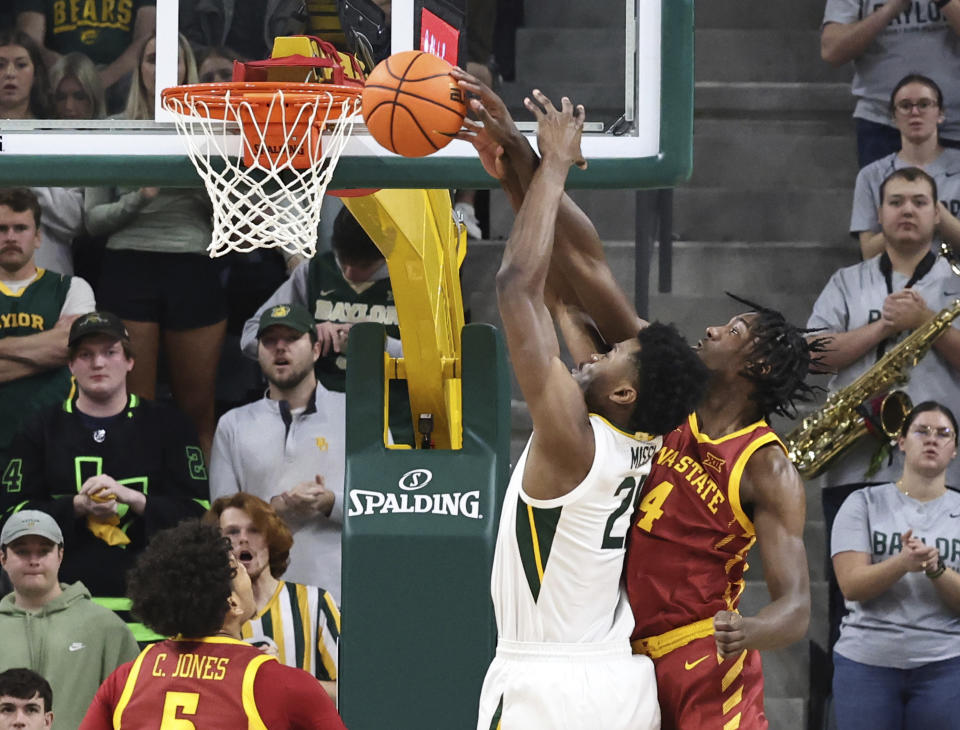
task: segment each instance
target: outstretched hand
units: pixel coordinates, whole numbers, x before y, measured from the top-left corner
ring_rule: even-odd
[[[474,76],[455,66],[451,73],[463,91],[475,98],[469,98],[468,107],[476,116],[479,122],[469,118],[464,119],[464,126],[456,137],[473,144],[487,173],[495,179],[502,181],[507,173],[504,157],[508,149],[526,143],[501,98],[486,85]]]
[[[536,117],[538,124],[538,144],[543,160],[553,157],[568,165],[573,164],[582,169],[586,169],[587,163],[582,154],[580,144],[585,115],[584,107],[580,105],[574,106],[568,97],[562,97],[560,110],[556,109],[550,99],[537,89],[532,91],[533,101],[528,97],[524,99],[524,104]]]

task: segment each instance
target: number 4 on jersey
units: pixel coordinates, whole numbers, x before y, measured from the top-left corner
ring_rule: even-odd
[[[639,506],[639,510],[643,513],[643,517],[636,523],[639,528],[648,532],[652,531],[653,523],[663,515],[663,511],[662,507],[672,490],[674,485],[664,480],[651,490],[642,500]]]

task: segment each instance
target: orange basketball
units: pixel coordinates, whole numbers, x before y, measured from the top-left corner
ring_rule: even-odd
[[[371,134],[384,148],[407,157],[421,157],[432,153],[447,145],[461,127],[465,114],[465,107],[462,91],[450,74],[451,65],[438,56],[420,51],[406,51],[392,55],[377,65],[367,79],[362,97],[362,115]]]

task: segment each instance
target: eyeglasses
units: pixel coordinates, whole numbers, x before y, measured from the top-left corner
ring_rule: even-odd
[[[933,107],[939,106],[935,100],[929,99],[921,99],[917,101],[912,101],[904,99],[895,104],[895,108],[899,111],[905,114],[909,114],[915,108],[922,112],[923,112]]]
[[[954,430],[949,427],[931,427],[923,425],[919,425],[911,428],[911,433],[922,438],[926,438],[932,435],[941,440],[950,439],[954,438]]]

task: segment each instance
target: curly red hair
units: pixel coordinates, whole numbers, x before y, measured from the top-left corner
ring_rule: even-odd
[[[293,541],[292,533],[284,521],[269,504],[257,496],[244,492],[238,492],[234,494],[216,499],[203,518],[204,523],[219,526],[220,517],[225,510],[232,507],[242,510],[248,515],[255,526],[265,536],[269,552],[269,564],[271,576],[279,580],[289,565],[289,556]]]

